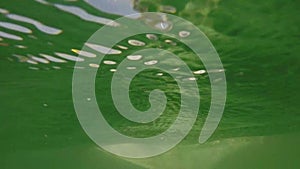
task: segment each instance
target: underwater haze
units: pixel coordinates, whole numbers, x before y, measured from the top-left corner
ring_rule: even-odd
[[[89,169],[97,168],[106,169],[147,169],[284,169],[300,169],[300,102],[300,1],[296,0],[163,0],[11,0],[1,0],[0,5],[0,169],[36,169],[40,168]],[[180,107],[180,90],[175,80],[168,73],[155,69],[148,69],[139,73],[130,83],[130,97],[132,105],[143,112],[151,107],[148,99],[150,91],[157,89],[164,91],[168,101],[162,115],[153,122],[142,124],[135,123],[120,115],[112,100],[111,81],[119,63],[124,59],[139,60],[139,56],[129,55],[138,50],[149,48],[161,48],[174,53],[184,61],[192,71],[195,77],[182,77],[182,80],[196,81],[201,95],[201,101],[197,119],[189,134],[176,147],[158,156],[138,159],[119,157],[104,150],[92,141],[82,128],[75,112],[72,96],[72,81],[74,69],[84,69],[84,67],[76,67],[75,63],[97,57],[95,53],[81,50],[84,45],[98,52],[107,54],[101,64],[91,63],[90,68],[98,69],[95,81],[95,92],[99,106],[108,122],[115,130],[129,136],[143,138],[156,135],[168,129],[177,117]],[[203,145],[198,142],[199,135],[209,111],[211,99],[210,79],[204,65],[195,55],[192,50],[174,38],[156,34],[140,34],[121,41],[111,49],[103,45],[86,42],[92,34],[105,25],[111,27],[120,26],[116,19],[131,14],[141,12],[162,12],[180,17],[194,24],[206,35],[216,49],[225,69],[215,70],[209,73],[226,73],[227,99],[222,118],[214,134]],[[160,22],[159,18],[147,18],[140,13],[140,17],[127,17],[128,20],[151,21],[148,26],[153,27]],[[183,30],[179,36],[193,41],[193,35]],[[154,61],[144,64],[152,65]]]

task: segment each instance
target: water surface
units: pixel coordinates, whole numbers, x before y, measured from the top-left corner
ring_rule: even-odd
[[[186,0],[174,1],[118,1],[74,1],[52,0],[46,1],[13,0],[0,2],[0,47],[1,51],[0,64],[0,102],[1,107],[0,118],[1,125],[0,130],[0,167],[6,169],[21,168],[295,168],[299,168],[299,134],[300,130],[299,97],[299,56],[300,50],[299,35],[300,29],[299,2],[275,0],[257,1]],[[154,122],[140,125],[122,118],[113,105],[110,90],[110,80],[118,65],[124,59],[139,60],[144,56],[130,55],[134,51],[151,47],[159,47],[175,53],[186,62],[194,73],[195,77],[177,77],[183,80],[194,80],[198,83],[201,96],[201,104],[198,119],[190,134],[174,149],[157,157],[139,160],[125,159],[107,153],[93,143],[83,131],[77,119],[72,100],[72,75],[75,61],[83,61],[94,57],[92,50],[108,54],[100,65],[91,62],[90,67],[99,68],[96,81],[96,91],[99,104],[106,112],[105,116],[110,124],[117,130],[130,136],[147,137],[165,131],[174,121],[178,112],[180,103],[180,94],[177,84],[171,76],[159,70],[147,70],[138,75],[131,83],[130,96],[135,107],[140,110],[147,110],[150,106],[148,100],[149,92],[157,87],[165,92],[168,99],[167,108],[162,116]],[[220,124],[213,136],[205,145],[198,145],[199,133],[208,112],[210,104],[210,85],[206,69],[190,50],[175,39],[158,35],[148,34],[131,37],[121,42],[111,49],[101,44],[86,44],[92,51],[80,51],[88,38],[97,30],[105,24],[119,26],[113,20],[121,16],[138,11],[158,11],[172,13],[188,20],[200,28],[212,42],[219,54],[224,66],[224,70],[214,70],[213,73],[226,72],[228,92],[225,112]],[[141,15],[140,20],[153,27],[170,29],[174,26],[158,17],[148,19]],[[194,37],[186,30],[182,30],[178,36],[188,38],[192,41]],[[157,60],[149,60],[146,65],[156,64]],[[134,66],[128,68],[128,70],[135,70]],[[83,57],[77,57],[80,52]]]

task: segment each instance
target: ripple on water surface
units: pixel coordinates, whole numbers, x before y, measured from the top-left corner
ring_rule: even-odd
[[[45,25],[42,23],[38,21],[31,18],[15,14],[7,14],[6,16],[11,19],[14,20],[23,22],[32,24],[33,25],[39,30],[42,32],[46,33],[47,34],[53,35],[57,35],[63,32],[62,31],[62,30],[52,27]]]
[[[0,25],[1,27],[9,29],[23,33],[31,33],[33,32],[29,29],[23,26],[19,25],[13,23],[5,22],[0,21]]]

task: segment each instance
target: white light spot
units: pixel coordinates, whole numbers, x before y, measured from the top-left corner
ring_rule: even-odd
[[[158,37],[154,34],[146,34],[146,37],[151,40],[158,40]]]
[[[169,44],[174,46],[178,44],[177,43],[172,41],[172,40],[167,39],[166,41],[165,39],[165,43]]]
[[[29,59],[25,56],[15,54],[11,55],[17,58],[19,62],[27,62],[28,60]]]
[[[85,61],[83,60],[85,59],[81,58],[71,55],[63,53],[55,52],[56,55],[65,59],[67,59],[71,61],[76,61],[80,62]]]
[[[167,31],[172,29],[173,25],[171,22],[165,21],[161,21],[163,22],[159,22],[153,26],[155,27],[155,28],[163,31]]]
[[[70,50],[76,53],[81,56],[92,58],[95,58],[96,56],[96,54],[89,52],[75,49]]]
[[[52,56],[45,54],[41,54],[43,53],[39,54],[41,56],[47,59],[52,62],[61,63],[67,62],[66,61]]]
[[[166,5],[161,5],[159,8],[160,11],[166,13],[176,13],[176,8],[172,6],[166,6],[168,5],[164,6]]]
[[[224,72],[226,70],[222,69],[214,69],[207,72],[212,73],[217,73]]]
[[[207,72],[204,70],[197,70],[199,71],[195,71],[192,73],[197,74],[203,74]]]
[[[36,64],[34,65],[39,64],[37,62],[29,59],[25,62],[32,64]]]
[[[34,56],[29,54],[28,56],[33,60],[34,60],[41,63],[47,64],[50,62],[48,60]]]
[[[28,35],[29,38],[34,39],[38,39],[36,36],[32,35]]]
[[[134,60],[132,61],[139,60],[142,58],[142,55],[128,55],[127,58],[129,60]]]
[[[34,70],[39,70],[39,68],[37,67],[28,67],[29,69]]]
[[[180,31],[179,34],[180,37],[184,38],[189,36],[190,34],[190,32],[186,31]]]
[[[48,1],[42,0],[35,0],[36,2],[46,5],[50,5],[50,3],[46,2]]]
[[[90,63],[89,66],[95,68],[99,68],[99,65],[98,64]]]
[[[106,25],[115,27],[120,26],[120,24],[111,19],[105,18],[99,16],[93,15],[87,12],[83,9],[79,7],[75,6],[70,6],[59,4],[54,4],[55,7],[61,10],[72,14],[82,19],[83,20],[92,22]]]
[[[128,47],[120,45],[117,45],[117,47],[121,49],[126,50],[128,49]]]
[[[131,70],[135,70],[137,68],[135,67],[126,67],[126,69]]]
[[[190,77],[191,78],[187,78],[189,79],[187,80],[194,81],[198,79],[194,77]]]
[[[141,41],[137,40],[128,40],[128,43],[133,46],[145,46],[145,43]]]
[[[31,18],[29,18],[24,16],[13,14],[7,14],[7,17],[14,20],[24,22],[29,23],[33,25],[38,29],[43,32],[47,34],[54,35],[56,35],[62,33],[62,30],[48,26],[45,25],[38,21]]]
[[[23,33],[31,33],[33,32],[29,29],[23,26],[19,25],[13,23],[5,22],[0,21],[0,25],[1,27],[16,31]]]
[[[154,65],[158,63],[158,61],[156,60],[152,60],[150,61],[144,62],[145,65]]]
[[[179,67],[177,68],[172,69],[173,71],[177,71],[181,69]]]
[[[9,13],[9,11],[5,9],[0,8],[0,13],[5,14]]]
[[[85,45],[92,49],[104,54],[120,54],[123,53],[119,50],[112,49],[101,45],[89,43],[85,43]]]
[[[20,45],[15,45],[15,47],[22,49],[28,48],[26,46]]]
[[[105,64],[108,65],[115,65],[117,63],[114,61],[106,60],[102,62]]]
[[[85,69],[85,67],[78,66],[74,66],[75,69]]]
[[[53,66],[53,68],[58,70],[62,68],[58,66]]]
[[[19,36],[4,32],[0,31],[0,37],[14,40],[23,40],[23,38]]]
[[[218,79],[214,79],[213,82],[219,82],[223,80],[222,78],[216,78]]]

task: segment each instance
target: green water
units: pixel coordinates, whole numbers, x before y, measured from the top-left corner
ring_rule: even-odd
[[[71,49],[80,49],[88,38],[103,25],[86,21],[60,10],[51,5],[45,5],[31,0],[11,0],[9,1],[0,1],[0,8],[5,9],[12,13],[32,18],[45,24],[62,30],[60,35],[50,35],[40,31],[31,24],[13,20],[0,13],[0,21],[13,23],[24,26],[32,30],[30,35],[0,27],[0,31],[6,32],[22,37],[21,41],[4,38],[0,41],[0,90],[0,168],[8,169],[19,168],[150,168],[206,169],[215,168],[249,168],[254,169],[280,168],[295,169],[300,167],[299,157],[300,151],[299,77],[300,29],[300,2],[295,0],[236,1],[203,0],[149,1],[143,0],[135,7],[140,10],[157,11],[162,4],[174,6],[177,10],[175,14],[195,24],[208,36],[218,52],[225,68],[227,83],[227,100],[224,114],[215,134],[203,145],[198,144],[199,133],[209,109],[210,99],[210,91],[208,74],[196,75],[201,95],[201,105],[197,121],[189,135],[177,146],[168,152],[156,157],[145,159],[131,159],[121,158],[104,151],[91,141],[81,127],[75,113],[72,98],[72,77],[74,62],[70,61],[66,63],[31,64],[12,56],[16,54],[21,55],[28,59],[30,54],[37,56],[42,53],[54,56],[54,52],[58,52],[76,55]],[[117,130],[131,136],[144,137],[154,135],[167,129],[176,117],[178,111],[180,95],[176,84],[170,76],[166,75],[157,79],[158,70],[150,70],[143,72],[132,81],[130,96],[135,107],[144,111],[150,106],[147,101],[149,92],[155,88],[163,89],[170,100],[164,113],[155,123],[140,125],[129,121],[121,117],[113,106],[110,93],[110,80],[113,73],[109,71],[117,66],[102,64],[97,74],[96,87],[97,99],[102,101],[99,105],[107,112],[105,116],[110,124]],[[155,44],[147,44],[146,47],[163,45],[165,49],[172,51],[188,63],[192,70],[204,69],[192,53],[182,45],[167,45],[159,41]],[[115,20],[118,16],[102,12],[81,1],[60,1],[49,1],[50,2],[81,7],[91,14]],[[120,61],[137,48],[131,47],[120,55],[109,57],[110,60]],[[14,45],[21,45],[28,48],[19,48]],[[141,35],[133,38],[139,38],[146,41]],[[160,37],[163,41],[167,37]]]

